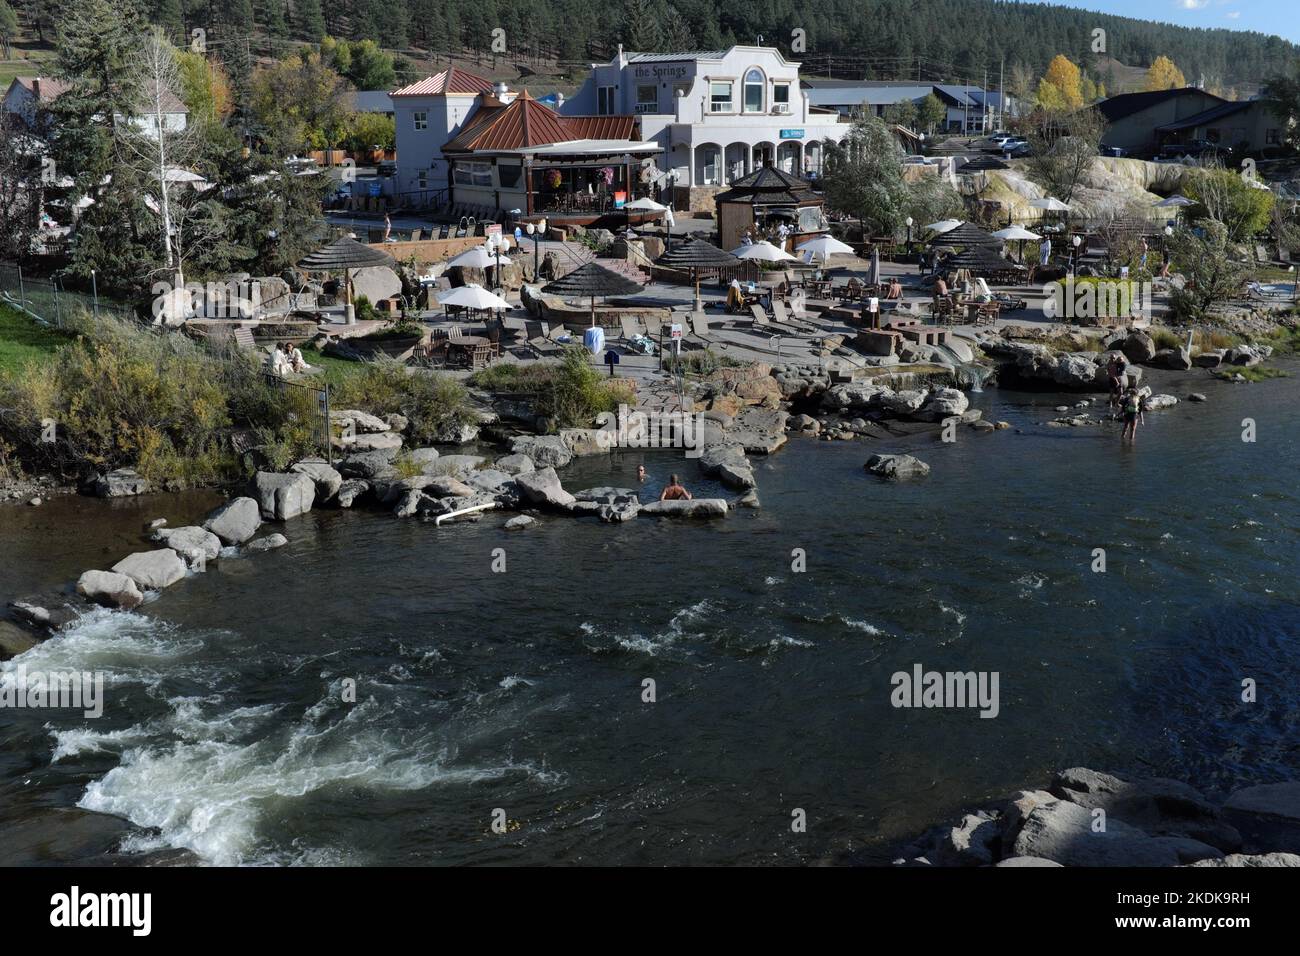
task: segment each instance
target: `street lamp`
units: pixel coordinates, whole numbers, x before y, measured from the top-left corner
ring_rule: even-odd
[[[912,250],[912,229],[914,222],[913,217],[908,216],[905,221],[907,229],[907,250],[909,257]]]
[[[1080,252],[1080,247],[1082,243],[1082,237],[1076,234],[1072,238],[1073,249],[1071,263],[1071,274],[1077,271],[1078,260]]]
[[[1171,225],[1166,225],[1163,230],[1164,236],[1164,255],[1165,263],[1168,264],[1170,260],[1169,253],[1169,240],[1173,237],[1174,230]]]
[[[539,246],[538,241],[533,237],[536,230],[535,225],[531,222],[526,225],[526,231],[534,247],[534,282],[538,281],[539,261]]]
[[[503,250],[509,251],[509,238],[503,235],[496,235],[492,238],[491,243],[496,259],[496,263],[494,279],[496,288],[501,291],[505,291],[501,280],[500,263],[501,254]]]

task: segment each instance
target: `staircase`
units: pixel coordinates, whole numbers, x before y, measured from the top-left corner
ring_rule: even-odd
[[[646,285],[650,280],[649,274],[638,265],[627,260],[615,258],[594,258],[595,262],[609,270],[625,276],[640,285]]]

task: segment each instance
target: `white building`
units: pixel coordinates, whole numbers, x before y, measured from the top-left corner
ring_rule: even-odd
[[[640,117],[642,139],[657,142],[663,149],[660,184],[676,187],[675,204],[695,209],[712,209],[712,197],[735,180],[767,164],[800,175],[817,175],[821,172],[826,144],[839,142],[849,130],[836,111],[814,107],[799,83],[798,63],[787,61],[775,47],[735,46],[727,50],[674,53],[631,53],[621,50],[608,64],[593,64],[591,76],[573,97],[561,104],[560,113],[605,115],[631,113]]]
[[[451,68],[392,92],[389,97],[393,109],[397,158],[396,187],[400,200],[412,206],[425,207],[445,201],[450,180],[448,162],[441,148],[459,133],[477,109],[480,96],[493,96],[504,104],[514,99],[504,88],[496,90],[492,81],[456,67]]]
[[[46,130],[37,129],[42,121],[42,111],[47,110],[59,96],[67,90],[69,84],[53,78],[20,76],[13,79],[0,104],[4,111],[19,117],[31,130],[43,134]],[[187,127],[188,111],[183,102],[171,92],[164,90],[162,100],[161,124],[167,131],[182,132]],[[131,121],[138,129],[152,136],[157,136],[158,119],[152,112],[132,117]]]

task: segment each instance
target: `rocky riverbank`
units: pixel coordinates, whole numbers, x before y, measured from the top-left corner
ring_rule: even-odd
[[[1071,768],[1058,772],[1044,789],[1023,790],[964,814],[958,821],[933,828],[898,851],[895,866],[965,866],[1250,867],[1300,867],[1300,781],[1252,786],[1234,791],[1222,800],[1211,799],[1184,782],[1160,778],[1124,778],[1084,768]]]

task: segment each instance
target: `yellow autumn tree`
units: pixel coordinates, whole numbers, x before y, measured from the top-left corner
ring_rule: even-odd
[[[1081,88],[1081,73],[1079,67],[1063,55],[1058,54],[1052,60],[1040,83],[1040,105],[1049,108],[1077,108],[1083,105],[1084,99]],[[1044,92],[1059,102],[1054,104],[1041,101]],[[1052,89],[1045,90],[1044,85]]]
[[[1098,98],[1098,93],[1096,83],[1089,77],[1085,75],[1081,78],[1080,90],[1084,103],[1094,103]]]
[[[1185,77],[1172,60],[1162,55],[1157,57],[1147,72],[1144,91],[1157,91],[1181,88],[1187,85]]]

